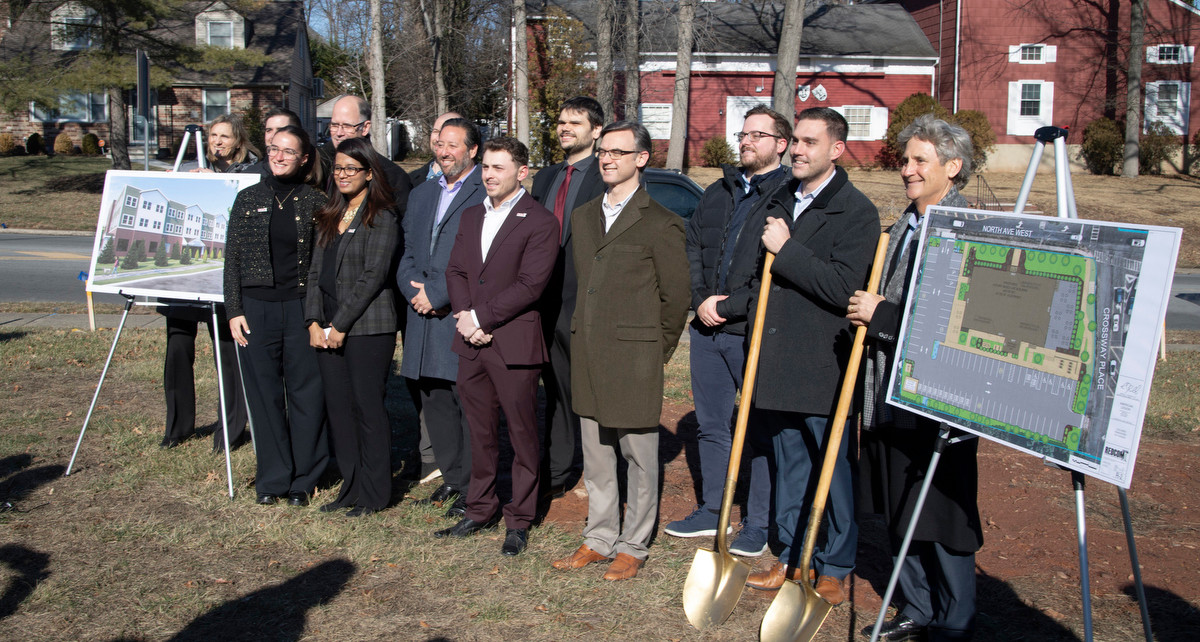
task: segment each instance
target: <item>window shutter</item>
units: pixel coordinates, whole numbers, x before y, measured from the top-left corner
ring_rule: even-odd
[[[1146,51],[1145,60],[1146,63],[1158,63],[1158,45],[1151,45],[1146,47]]]
[[[1185,46],[1184,49],[1184,63],[1194,63],[1194,54],[1195,46]]]
[[[1019,126],[1021,90],[1019,82],[1008,82],[1008,89],[1007,116],[1007,134],[1012,135],[1020,135]]]
[[[1145,84],[1142,132],[1145,133],[1148,129],[1148,125],[1158,119],[1157,106],[1158,88],[1156,82],[1150,82]]]
[[[888,121],[889,116],[887,107],[872,107],[871,114],[870,137],[874,140],[881,140],[885,138],[889,122]]]
[[[1021,63],[1021,45],[1010,45],[1009,50],[1008,59],[1010,63]]]
[[[1044,126],[1053,125],[1054,82],[1043,82],[1041,88],[1041,99],[1040,103],[1041,109],[1040,120]]]
[[[1180,89],[1179,112],[1177,118],[1177,122],[1180,128],[1178,132],[1181,135],[1187,135],[1189,131],[1190,109],[1190,97],[1191,93],[1190,86],[1191,82],[1180,82]]]
[[[1043,49],[1044,62],[1051,63],[1056,62],[1056,58],[1057,46],[1053,45],[1045,45]]]

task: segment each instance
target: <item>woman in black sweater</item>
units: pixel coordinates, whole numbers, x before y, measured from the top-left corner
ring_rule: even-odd
[[[327,199],[312,186],[321,184],[320,163],[306,131],[289,125],[277,131],[267,151],[269,174],[259,183],[238,193],[231,211],[224,272],[224,294],[231,332],[242,353],[247,396],[253,424],[257,465],[256,487],[258,504],[272,504],[285,497],[292,506],[305,506],[330,457],[323,429],[324,408],[319,368],[308,338],[303,305],[312,251],[314,213]]]

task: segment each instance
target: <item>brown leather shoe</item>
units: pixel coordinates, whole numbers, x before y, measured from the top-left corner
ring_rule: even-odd
[[[569,556],[552,562],[552,567],[562,570],[578,569],[593,563],[604,561],[608,561],[612,559],[596,552],[584,544],[579,547],[576,551]]]
[[[782,562],[776,562],[771,568],[765,571],[756,571],[749,574],[746,582],[747,586],[758,590],[769,591],[779,590],[785,580],[799,581],[800,570],[787,568]]]
[[[815,587],[815,592],[825,601],[830,604],[835,606],[841,603],[845,600],[845,594],[842,584],[842,580],[828,575],[822,575],[818,577]]]
[[[618,553],[615,559],[602,578],[609,581],[616,581],[629,579],[635,577],[645,560],[635,558],[627,553]]]

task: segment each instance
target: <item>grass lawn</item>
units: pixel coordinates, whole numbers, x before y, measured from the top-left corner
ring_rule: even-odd
[[[104,158],[57,156],[0,157],[0,221],[11,228],[82,231],[95,231],[105,173],[111,166],[111,160]]]

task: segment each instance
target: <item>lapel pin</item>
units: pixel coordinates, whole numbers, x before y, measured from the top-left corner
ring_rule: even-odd
[[[521,213],[516,213],[515,216],[519,218],[523,218],[527,216],[527,213],[523,212],[519,212]]]

